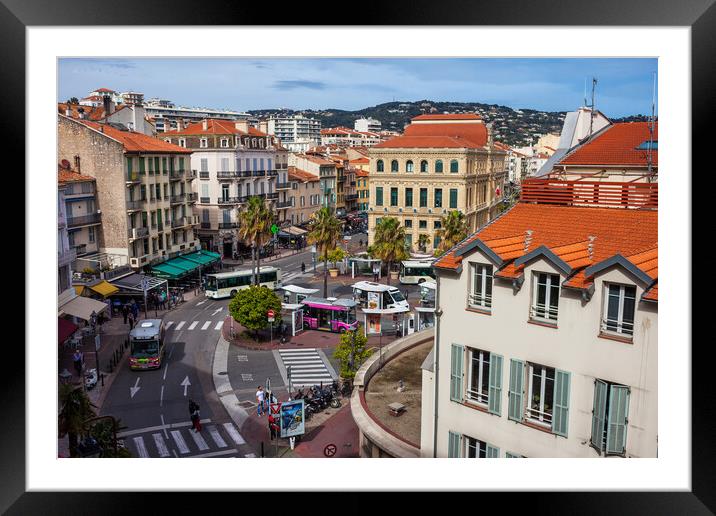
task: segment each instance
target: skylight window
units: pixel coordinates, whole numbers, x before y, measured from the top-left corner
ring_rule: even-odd
[[[648,141],[648,140],[643,142],[635,149],[640,150],[658,150],[658,140]]]

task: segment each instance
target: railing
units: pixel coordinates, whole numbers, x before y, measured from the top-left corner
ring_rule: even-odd
[[[286,189],[290,189],[291,187],[291,183],[289,182],[277,182],[275,183],[275,187],[277,190]]]
[[[74,251],[75,251],[76,255],[82,255],[86,253],[87,251],[87,244],[78,244],[80,245],[75,245],[71,247]]]
[[[284,201],[276,203],[276,208],[279,209],[287,208],[292,206],[292,205],[291,201]]]
[[[182,194],[172,195],[170,198],[170,204],[175,204],[182,203],[185,201],[186,197],[186,193],[180,193]]]
[[[633,334],[633,330],[634,326],[633,322],[621,321],[607,318],[601,321],[601,330],[605,332],[628,336],[631,337]]]
[[[126,207],[128,211],[136,211],[141,210],[145,200],[132,200],[126,202]]]
[[[71,217],[67,219],[67,223],[68,227],[72,227],[92,224],[101,223],[101,213],[96,213],[94,214],[77,217]]]
[[[548,322],[549,323],[556,323],[558,315],[558,308],[556,307],[547,306],[543,304],[537,304],[530,307],[530,318],[535,320]]]
[[[221,197],[217,199],[217,204],[221,205],[232,204],[236,204],[240,202],[240,198],[236,197],[231,197],[225,198]]]
[[[193,169],[191,170],[187,170],[185,174],[185,179],[190,180],[191,180],[195,179],[197,175],[197,171]]]
[[[207,171],[200,171],[199,173],[199,177],[202,179],[209,179],[210,175],[211,174]]]
[[[279,194],[275,192],[271,192],[273,193],[267,193],[266,195],[266,199],[269,200],[276,200],[279,198]]]
[[[210,197],[201,197],[200,199],[200,203],[203,204],[209,204],[210,202]]]
[[[198,197],[198,193],[193,192],[191,193],[186,194],[186,198],[188,202],[194,203],[197,201]]]
[[[266,172],[267,176],[276,176],[278,175],[278,171],[276,170],[267,170]]]
[[[183,170],[173,170],[175,171],[170,171],[169,177],[170,181],[173,180],[177,180],[181,179],[184,175],[185,171]]]
[[[234,229],[238,228],[238,223],[234,222],[222,222],[218,224],[220,230],[221,229]]]
[[[128,231],[128,235],[130,239],[138,239],[147,236],[150,230],[146,227],[137,227],[135,228],[130,228]]]
[[[227,180],[233,179],[237,177],[239,177],[238,173],[233,171],[218,171],[217,174],[217,178],[220,180]]]
[[[252,172],[249,170],[245,170],[247,171],[239,171],[240,177],[250,177],[252,176]]]
[[[345,200],[350,201],[348,200],[353,200],[358,199],[358,194],[349,194],[345,196]]]
[[[488,404],[488,393],[478,392],[480,391],[475,391],[471,389],[467,389],[466,393],[468,399],[481,404]]]
[[[171,227],[174,228],[178,228],[187,225],[187,221],[186,217],[178,217],[180,218],[176,218],[171,221]]]
[[[121,276],[131,273],[133,271],[129,265],[123,265],[111,270],[102,272],[101,277],[106,280],[110,280],[115,278]]]
[[[468,305],[475,308],[488,310],[491,309],[491,296],[484,294],[468,294]]]
[[[525,412],[526,418],[536,423],[551,426],[552,420],[552,413],[540,411],[540,409],[532,408],[528,405]]]
[[[211,223],[209,222],[201,222],[201,229],[211,229]]]
[[[521,202],[570,206],[579,206],[654,209],[658,209],[658,183],[629,183],[586,181],[563,181],[544,179],[527,179],[522,182]]]
[[[261,176],[265,176],[265,171],[263,170],[256,170],[252,172],[252,175],[255,177]]]
[[[188,217],[188,224],[191,225],[198,225],[200,224],[199,217],[198,215],[193,215]]]

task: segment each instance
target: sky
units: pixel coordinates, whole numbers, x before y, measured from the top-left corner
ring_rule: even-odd
[[[657,58],[527,59],[519,58],[149,58],[64,58],[58,62],[58,101],[62,102],[72,97],[82,98],[95,89],[105,87],[119,92],[132,90],[144,93],[146,99],[156,97],[170,100],[177,105],[246,111],[271,108],[356,110],[387,102],[427,100],[438,101],[476,102],[547,111],[571,111],[584,104],[585,79],[590,97],[592,76],[597,78],[595,104],[606,116],[615,118],[635,114],[650,114]]]

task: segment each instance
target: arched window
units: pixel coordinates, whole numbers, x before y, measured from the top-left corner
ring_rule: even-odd
[[[408,160],[406,163],[406,172],[412,173],[414,170],[413,160]]]
[[[391,163],[391,172],[398,172],[398,161],[396,160],[392,160]]]
[[[453,173],[457,173],[458,171],[458,161],[453,159],[450,163],[450,172]]]
[[[442,160],[437,160],[435,164],[435,172],[438,173],[442,173],[443,171],[443,164]]]
[[[377,172],[383,172],[384,170],[384,164],[383,160],[377,160],[376,167],[377,165]]]
[[[427,160],[422,160],[420,163],[420,172],[426,173],[427,171],[428,173],[428,164]]]

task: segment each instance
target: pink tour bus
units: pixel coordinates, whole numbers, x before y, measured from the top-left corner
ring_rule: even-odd
[[[303,320],[304,328],[308,329],[329,331],[334,332],[341,332],[357,330],[358,322],[356,318],[356,302],[350,299],[322,298],[316,298],[310,297],[300,301],[303,308]]]

